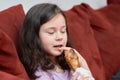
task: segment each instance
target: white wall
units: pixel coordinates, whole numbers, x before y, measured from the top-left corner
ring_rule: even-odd
[[[73,5],[80,4],[83,2],[89,4],[93,9],[97,9],[102,7],[105,6],[106,6],[106,0],[1,0],[0,3],[0,11],[1,11],[9,7],[14,5],[22,3],[20,4],[22,4],[25,11],[26,12],[27,12],[29,8],[38,3],[49,2],[50,3],[54,3],[61,7],[63,10],[67,10],[71,8]]]

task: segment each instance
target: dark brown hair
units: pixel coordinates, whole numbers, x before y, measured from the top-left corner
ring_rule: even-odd
[[[45,71],[48,70],[53,69],[55,64],[52,61],[46,53],[45,55],[44,49],[43,51],[41,43],[39,39],[39,33],[38,35],[41,25],[45,23],[55,16],[55,15],[59,13],[63,15],[65,19],[66,20],[65,16],[63,12],[57,5],[48,3],[44,3],[42,4],[38,4],[32,7],[27,13],[24,20],[23,25],[20,32],[20,58],[28,74],[31,79],[35,79],[36,77],[35,72],[38,68],[39,67]],[[64,54],[61,54],[59,57],[58,55],[56,59],[59,64],[62,68],[62,69],[67,70],[69,70],[70,69],[67,64],[64,58]],[[68,40],[67,45],[68,46],[70,46]],[[67,21],[66,24],[67,26]]]

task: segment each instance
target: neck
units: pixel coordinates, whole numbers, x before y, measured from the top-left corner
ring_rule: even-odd
[[[55,65],[55,66],[54,70],[58,73],[64,73],[64,71],[61,67],[56,61],[56,57],[51,57],[51,58],[53,61]]]
[[[64,70],[60,67],[62,66],[56,65],[55,66],[55,71],[58,73],[64,73]]]

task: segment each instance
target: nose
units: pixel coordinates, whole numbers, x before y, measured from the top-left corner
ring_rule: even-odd
[[[55,37],[56,41],[62,41],[63,40],[63,36],[62,33],[58,32],[57,31],[56,38]]]

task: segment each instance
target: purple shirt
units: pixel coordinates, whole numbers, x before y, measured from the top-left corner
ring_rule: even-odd
[[[47,72],[39,69],[40,70],[36,71],[35,75],[36,73],[36,76],[41,76],[35,80],[71,80],[72,75],[70,71],[66,70],[65,71],[64,73],[59,73],[53,70],[48,70]]]

